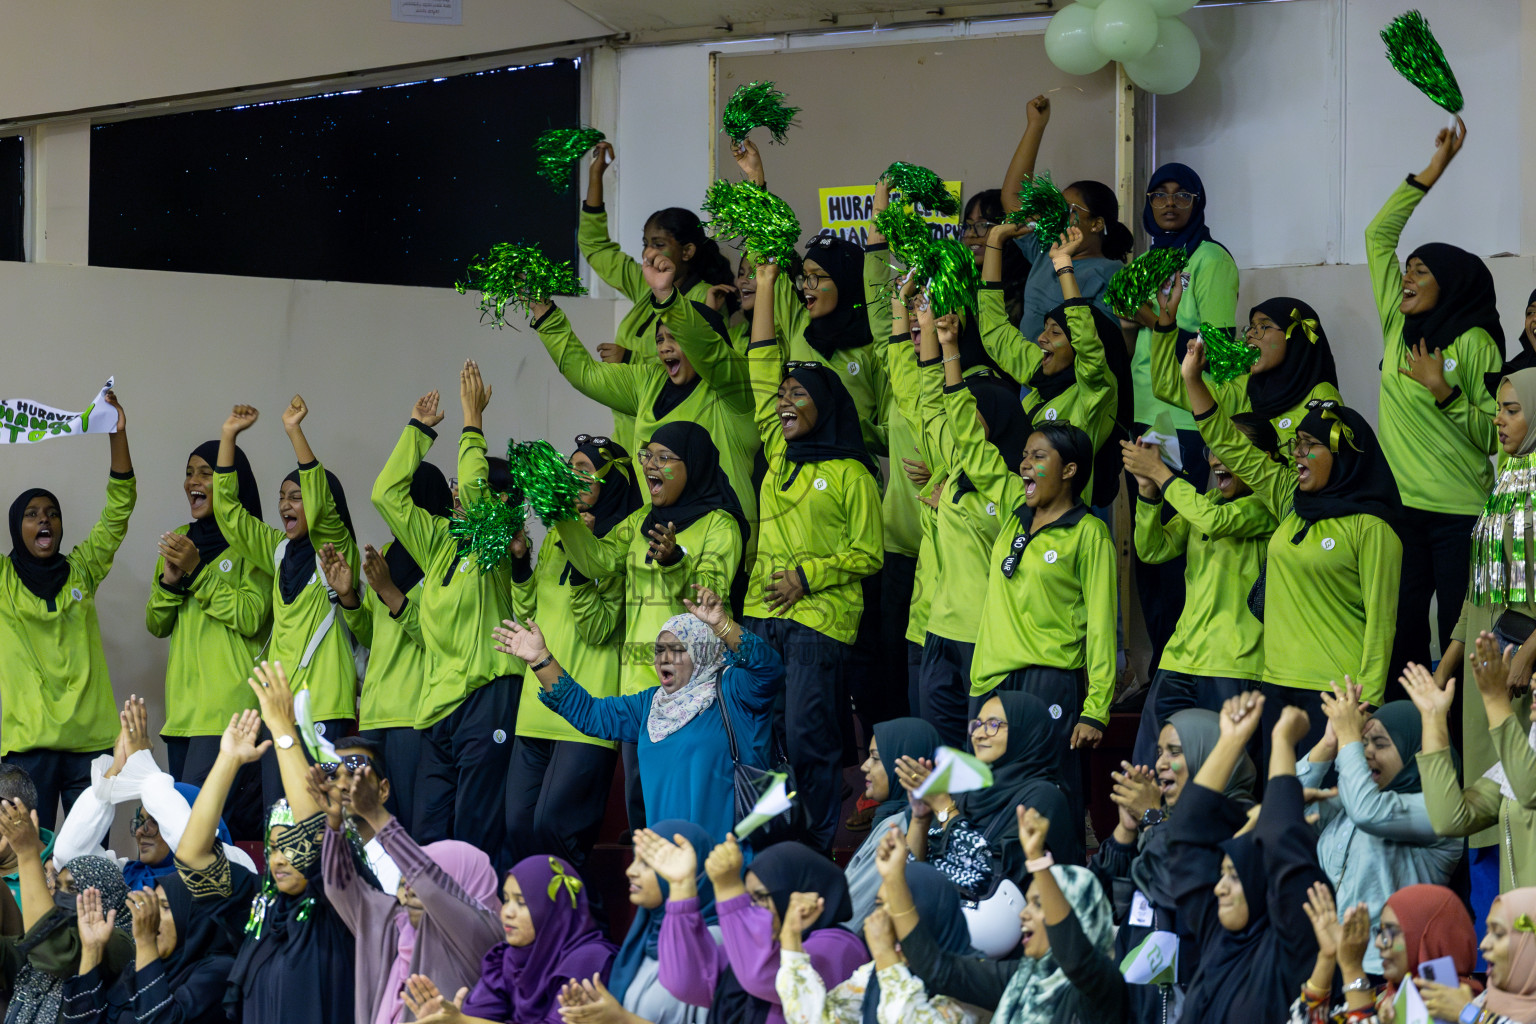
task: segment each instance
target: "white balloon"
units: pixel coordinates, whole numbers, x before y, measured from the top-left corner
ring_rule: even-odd
[[[1099,52],[1093,42],[1093,27],[1096,13],[1080,0],[1061,9],[1050,20],[1045,34],[1044,45],[1048,57],[1056,67],[1069,74],[1085,75],[1097,71],[1108,63],[1109,57]]]
[[[1143,56],[1156,44],[1158,18],[1146,0],[1103,0],[1094,15],[1093,40],[1099,52],[1114,60],[1126,62]]]
[[[1191,9],[1198,0],[1149,0],[1150,5],[1159,18],[1173,17]]]
[[[1159,20],[1156,43],[1144,57],[1124,62],[1124,68],[1129,78],[1140,88],[1155,94],[1167,94],[1177,92],[1189,85],[1198,72],[1201,60],[1200,45],[1191,29],[1177,18],[1163,18]]]

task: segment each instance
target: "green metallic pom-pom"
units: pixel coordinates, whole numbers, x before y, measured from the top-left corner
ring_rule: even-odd
[[[510,472],[519,489],[526,499],[527,509],[548,528],[558,521],[573,520],[578,517],[577,497],[590,483],[571,466],[564,456],[545,439],[529,442],[509,442],[507,456]]]
[[[890,251],[910,269],[924,262],[925,254],[933,244],[932,232],[927,222],[901,204],[893,203],[874,217],[873,228],[886,238]]]
[[[783,144],[786,131],[802,108],[785,105],[785,96],[773,83],[760,81],[741,85],[734,92],[722,112],[722,130],[738,143],[744,141],[755,127],[769,128],[775,143]]]
[[[1103,296],[1106,303],[1117,315],[1130,320],[1140,307],[1153,298],[1159,287],[1173,275],[1182,271],[1188,263],[1188,253],[1182,247],[1157,247],[1144,252],[1112,275]]]
[[[559,191],[569,192],[572,180],[572,172],[580,159],[606,138],[602,131],[588,127],[555,129],[542,133],[533,145],[538,173]]]
[[[880,177],[895,191],[900,191],[903,202],[918,204],[938,214],[949,216],[958,215],[960,208],[958,199],[947,189],[942,179],[934,171],[922,166],[898,161],[891,164]]]
[[[1387,47],[1387,57],[1393,68],[1434,102],[1453,115],[1464,109],[1464,98],[1443,51],[1422,14],[1415,10],[1403,14],[1388,24],[1380,34]]]
[[[792,258],[801,233],[801,226],[793,210],[779,197],[750,181],[736,183],[721,179],[711,185],[700,208],[713,217],[707,226],[716,239],[743,239],[749,256],[756,262],[771,261],[782,265]]]
[[[509,496],[492,493],[454,512],[449,524],[449,534],[458,541],[465,556],[474,559],[482,572],[490,572],[505,558],[514,540],[523,529],[526,521],[525,505],[518,495]]]
[[[1018,193],[1022,208],[1007,215],[1006,220],[1011,223],[1027,225],[1033,223],[1035,236],[1043,252],[1056,243],[1068,225],[1070,214],[1067,202],[1060,191],[1052,182],[1048,171],[1042,171],[1023,184]]]
[[[981,284],[981,272],[969,247],[955,239],[945,239],[932,245],[929,267],[928,297],[935,317],[963,311],[978,312],[977,293]]]
[[[1220,328],[1207,323],[1201,323],[1199,333],[1206,350],[1207,370],[1216,384],[1225,384],[1247,373],[1258,359],[1260,351],[1237,339],[1235,327]]]
[[[558,295],[585,295],[586,291],[570,261],[555,262],[544,255],[537,247],[499,242],[491,248],[490,257],[475,256],[467,266],[466,280],[455,282],[455,288],[461,295],[472,289],[481,293],[480,309],[483,321],[488,315],[492,326],[507,326],[504,314],[509,305],[530,312],[532,303],[543,303]]]

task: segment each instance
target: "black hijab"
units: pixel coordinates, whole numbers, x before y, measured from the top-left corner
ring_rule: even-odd
[[[1375,515],[1397,529],[1401,517],[1402,505],[1395,479],[1371,427],[1358,412],[1330,400],[1313,400],[1297,429],[1325,443],[1334,454],[1332,470],[1328,482],[1320,491],[1312,493],[1297,491],[1294,500],[1295,511],[1306,524],[1292,539],[1292,543],[1301,543],[1314,522],[1358,514]]]
[[[1456,246],[1438,242],[1421,245],[1410,253],[1409,259],[1418,258],[1434,276],[1439,288],[1439,298],[1435,306],[1426,313],[1405,316],[1403,330],[1404,346],[1416,346],[1423,338],[1431,349],[1447,349],[1457,337],[1473,328],[1482,327],[1493,339],[1500,354],[1504,351],[1505,336],[1498,318],[1495,287],[1491,273],[1480,258]]]
[[[1262,313],[1275,323],[1286,336],[1286,351],[1281,363],[1268,371],[1248,375],[1246,389],[1253,412],[1269,420],[1299,405],[1317,385],[1325,382],[1338,387],[1338,374],[1327,336],[1313,308],[1300,300],[1290,297],[1275,297],[1252,307],[1249,317]]]
[[[306,533],[304,537],[294,540],[289,540],[282,559],[279,574],[280,595],[285,604],[291,604],[300,594],[311,578],[318,570],[316,563],[316,553],[310,534]],[[343,488],[338,478],[327,469],[325,474],[336,511],[348,533],[356,537]],[[300,483],[300,471],[296,469],[284,478],[284,483]]]
[[[659,421],[672,412],[691,396],[703,380],[695,371],[695,376],[689,383],[680,385],[674,384],[669,378],[665,379],[652,405],[652,416]],[[727,325],[719,313],[700,302],[692,302],[693,307],[716,332],[728,348],[732,344]],[[657,318],[656,327],[658,340],[662,322]]]
[[[805,434],[787,442],[787,459],[798,464],[846,459],[858,461],[878,477],[877,465],[865,446],[856,405],[841,379],[831,367],[824,364],[792,363],[785,364],[785,380],[793,377],[808,393],[817,413],[816,424]]]
[[[1016,472],[1023,459],[1023,452],[1032,430],[1031,419],[1020,403],[1016,386],[987,372],[978,371],[965,377],[964,382],[974,397],[977,410],[987,425],[988,440],[1011,472]],[[963,495],[976,489],[965,473],[959,472],[953,499],[956,503]]]
[[[202,519],[192,520],[187,535],[198,549],[200,562],[206,565],[229,548],[228,542],[218,524],[216,516],[210,514]],[[259,521],[262,517],[262,509],[257,482],[245,453],[236,445],[234,457],[234,469],[237,479],[239,504],[253,517]],[[220,441],[212,440],[201,444],[189,455],[188,462],[194,457],[200,457],[211,469],[216,466]]]
[[[982,832],[994,852],[1018,838],[1016,805],[1032,807],[1052,821],[1062,821],[1066,827],[1052,829],[1047,845],[1059,863],[1084,864],[1084,853],[1059,786],[1061,750],[1052,737],[1051,715],[1043,702],[1029,693],[994,691],[987,698],[995,697],[1002,703],[1007,723],[1007,748],[991,766],[994,781],[990,787],[962,794],[958,801],[962,813]]]
[[[1536,367],[1536,340],[1532,339],[1529,330],[1523,329],[1518,339],[1521,351],[1512,359],[1506,361],[1501,370],[1485,374],[1485,383],[1490,393],[1496,397],[1499,385],[1505,377],[1525,369]],[[1536,301],[1536,290],[1533,290],[1527,301],[1527,308]]]
[[[211,958],[222,958],[226,966],[232,968],[234,951],[227,932],[216,914],[195,907],[193,899],[180,875],[173,872],[158,879],[157,884],[164,889],[176,930],[176,946],[165,962],[165,970],[171,991],[176,991],[198,966]]]
[[[630,455],[623,447],[612,441],[600,447],[590,439],[585,443],[577,446],[576,451],[586,456],[594,467],[601,483],[597,499],[590,511],[594,517],[593,534],[600,539],[641,506],[643,501]]]
[[[41,488],[30,488],[16,498],[9,509],[9,524],[12,547],[10,558],[16,573],[23,586],[35,596],[45,601],[49,611],[57,611],[55,598],[67,581],[70,573],[70,563],[60,550],[62,543],[62,526],[54,542],[54,554],[40,560],[28,550],[23,540],[21,529],[25,510],[33,498],[46,497],[58,508],[58,499],[52,492]]]
[[[807,927],[807,932],[828,928],[850,919],[852,915],[852,902],[844,873],[833,860],[797,842],[782,842],[771,846],[757,855],[749,866],[769,893],[781,920],[785,918],[792,892],[817,893],[824,901],[823,913]]]
[[[431,463],[423,462],[416,467],[410,486],[410,500],[419,508],[438,518],[449,519],[453,512],[453,497],[451,488],[441,469]],[[425,573],[400,540],[396,537],[384,554],[393,584],[405,594],[423,578]]]
[[[986,351],[981,338],[978,315],[963,311],[960,315],[961,327],[959,339],[960,360],[962,373],[967,373],[976,367],[985,367],[995,375],[1013,384],[1016,393],[1019,387]],[[1012,251],[1018,251],[1016,245]]]
[[[1195,1020],[1264,1020],[1263,1010],[1287,1006],[1294,997],[1294,989],[1289,977],[1297,973],[1296,965],[1285,963],[1269,914],[1268,881],[1262,844],[1251,832],[1219,843],[1218,847],[1231,860],[1242,885],[1248,911],[1247,925],[1235,933],[1218,924],[1200,950],[1198,967],[1186,994],[1196,993],[1204,1004]]]
[[[877,824],[885,819],[906,809],[908,805],[905,791],[897,781],[896,762],[900,757],[932,758],[942,741],[935,727],[928,721],[913,716],[884,721],[873,727],[873,735],[878,746],[879,756],[889,780],[889,796],[876,809],[873,820]]]
[[[1118,384],[1115,418],[1118,423],[1128,423],[1132,414],[1133,400],[1130,359],[1119,323],[1094,304],[1088,303],[1108,368]],[[1076,382],[1076,359],[1068,367],[1054,374],[1046,374],[1038,368],[1027,385],[1039,393],[1044,404],[1052,401]],[[1076,348],[1077,340],[1073,336],[1067,315],[1068,306],[1085,300],[1075,299],[1058,305],[1046,313],[1045,319],[1056,323]]]
[[[1180,163],[1166,163],[1157,168],[1149,180],[1147,193],[1170,181],[1195,195],[1189,219],[1184,227],[1176,231],[1165,231],[1158,226],[1149,199],[1144,199],[1142,222],[1153,247],[1175,247],[1184,249],[1191,256],[1204,241],[1214,241],[1205,220],[1207,198],[1202,179],[1192,168]]]
[[[830,359],[836,350],[862,347],[872,340],[865,303],[863,280],[863,249],[850,241],[826,234],[817,236],[808,241],[804,259],[816,262],[832,280],[838,291],[838,304],[834,310],[822,317],[809,320],[805,334],[807,343],[824,359]]]
[[[751,529],[732,484],[720,464],[719,452],[705,428],[690,421],[675,421],[660,425],[653,433],[649,443],[661,444],[680,457],[687,471],[687,480],[677,501],[661,510],[652,505],[641,526],[642,535],[648,535],[651,529],[673,523],[677,534],[712,511],[724,510],[738,522],[744,546]]]

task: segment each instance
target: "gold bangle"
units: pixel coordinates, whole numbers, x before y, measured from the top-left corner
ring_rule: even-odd
[[[715,631],[716,638],[724,640],[728,636],[734,624],[734,620],[728,620],[721,629]]]
[[[885,908],[888,915],[892,917],[903,916],[916,913],[915,905],[901,910],[891,910],[889,907]]]

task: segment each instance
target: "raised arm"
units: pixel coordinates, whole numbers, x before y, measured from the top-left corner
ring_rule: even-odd
[[[202,785],[179,843],[174,852],[179,864],[194,870],[206,869],[214,864],[219,822],[230,790],[241,767],[259,760],[273,746],[271,741],[256,742],[261,726],[260,715],[254,710],[247,710],[232,716],[221,738],[218,756]]]
[[[782,381],[782,352],[776,341],[776,320],[775,303],[760,303],[754,307],[751,335],[747,356],[750,381],[754,396],[756,421],[766,454],[776,446],[783,448],[782,430],[777,412],[777,394]],[[766,262],[757,266],[755,271],[758,295],[772,294],[779,276],[777,264]]]
[[[17,871],[21,892],[21,903],[24,931],[29,931],[53,909],[54,903],[47,881],[42,858],[44,849],[37,822],[36,810],[28,807],[20,800],[0,800],[0,833],[17,859]]]
[[[1043,357],[1040,349],[1033,339],[1025,338],[1006,312],[1002,280],[1003,247],[1015,244],[1025,229],[1018,224],[1006,223],[994,227],[987,238],[983,264],[983,283],[978,296],[979,326],[983,348],[1002,370],[1017,381],[1027,382],[1039,368]],[[1005,206],[1009,195],[1004,189]]]
[[[1026,127],[1007,168],[1001,187],[1003,209],[1009,213],[1018,211],[1022,206],[1018,193],[1025,181],[1033,177],[1040,145],[1051,114],[1050,100],[1043,94],[1035,97],[1026,104]]]
[[[130,515],[136,503],[136,484],[128,447],[126,428],[126,416],[114,392],[109,390],[106,394],[107,401],[119,412],[116,430],[109,435],[111,447],[111,463],[106,502],[100,517],[85,539],[71,550],[69,557],[71,566],[85,573],[95,584],[99,584],[109,573],[117,551],[126,536]]]
[[[1295,471],[1276,462],[1254,445],[1235,427],[1227,413],[1218,407],[1201,375],[1204,358],[1204,344],[1196,338],[1189,343],[1182,367],[1182,373],[1193,413],[1203,438],[1226,466],[1248,485],[1277,520],[1286,516],[1293,502],[1297,483]]]
[[[1426,169],[1396,186],[1384,206],[1368,226],[1365,233],[1368,265],[1379,315],[1388,344],[1399,334],[1403,316],[1400,310],[1403,276],[1396,252],[1403,229],[1419,203],[1444,172],[1464,144],[1466,132],[1465,124],[1458,118],[1458,130],[1440,129],[1435,140],[1435,151]]]
[[[260,414],[255,408],[247,405],[236,405],[222,426],[220,445],[216,461],[212,501],[217,524],[233,550],[252,565],[270,569],[273,565],[273,553],[283,537],[282,532],[251,516],[239,502],[235,461],[236,439],[243,432],[255,424]]]
[[[677,269],[664,255],[654,255],[642,269],[650,286],[650,302],[699,376],[733,412],[743,416],[751,415],[755,407],[745,358],[731,346],[727,337],[709,323],[704,314],[675,287]]]
[[[560,372],[580,393],[620,413],[634,415],[639,412],[641,400],[641,377],[653,371],[642,363],[607,363],[594,360],[581,344],[562,310],[550,303],[533,303],[530,308],[533,318],[529,324],[537,333]],[[645,288],[637,301],[649,301],[649,288]]]
[[[439,545],[451,543],[447,535],[446,523],[416,505],[410,498],[410,486],[415,473],[437,436],[435,428],[445,417],[439,409],[441,395],[435,390],[418,399],[412,408],[411,417],[374,484],[371,495],[372,504],[392,533],[418,563],[424,566],[429,564]]]
[[[254,677],[247,680],[259,702],[262,721],[274,739],[277,759],[285,794],[296,822],[302,822],[320,813],[322,809],[310,789],[307,779],[309,766],[296,722],[293,691],[281,662],[262,662],[254,668]]]
[[[612,143],[602,142],[594,148],[588,170],[588,187],[578,226],[578,245],[583,257],[602,280],[635,302],[641,301],[647,290],[637,262],[624,253],[618,244],[610,238],[607,214],[604,205],[605,199],[603,177],[606,170],[617,159]]]

